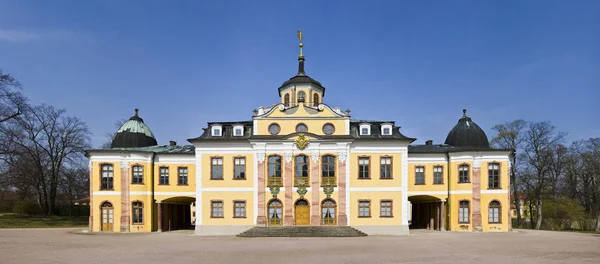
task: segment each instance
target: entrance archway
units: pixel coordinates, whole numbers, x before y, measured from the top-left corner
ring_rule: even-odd
[[[281,202],[277,199],[274,199],[269,202],[268,207],[268,218],[269,226],[281,226],[282,224],[282,211],[283,207]]]
[[[310,221],[310,207],[308,201],[304,199],[300,199],[296,201],[295,206],[295,224],[298,225],[309,225]]]
[[[195,207],[191,206],[195,202],[195,198],[191,197],[180,196],[178,197],[171,197],[157,202],[157,229],[160,231],[169,231],[185,229],[194,229],[193,223],[195,219]]]
[[[322,206],[321,224],[324,225],[336,225],[336,204],[334,200],[330,199],[325,199],[322,203],[321,208]]]
[[[108,202],[103,202],[101,205],[101,231],[113,231],[114,215],[114,210],[113,206],[110,202],[106,201]]]
[[[444,229],[445,216],[445,209],[441,199],[433,196],[425,195],[417,195],[408,197],[410,203],[411,211],[409,227],[411,229],[417,229],[440,230]]]

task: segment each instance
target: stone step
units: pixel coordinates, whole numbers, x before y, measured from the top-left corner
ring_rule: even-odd
[[[367,236],[367,234],[348,226],[287,226],[283,227],[254,227],[237,235],[240,237],[352,237]]]

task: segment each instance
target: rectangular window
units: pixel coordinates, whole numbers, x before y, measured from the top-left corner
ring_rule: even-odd
[[[211,201],[211,218],[223,218],[223,202],[221,201]]]
[[[244,201],[234,201],[234,217],[239,218],[245,218],[246,216],[246,202]]]
[[[246,169],[245,162],[245,157],[237,157],[235,158],[234,159],[234,179],[238,179],[241,180],[246,179],[245,174],[245,167]]]
[[[469,222],[469,202],[467,201],[460,201],[459,206],[459,223],[463,223],[468,224]]]
[[[221,129],[217,128],[214,128],[213,131],[213,136],[221,136]]]
[[[362,200],[360,201],[359,202],[359,217],[369,217],[371,216],[370,211],[370,201]]]
[[[392,201],[390,200],[382,200],[380,203],[380,216],[383,217],[392,217]]]
[[[112,190],[113,188],[114,174],[113,169],[113,165],[108,164],[104,164],[102,165],[101,166],[101,190]]]
[[[370,177],[369,173],[370,171],[370,158],[368,157],[359,157],[359,173],[358,178],[361,179],[369,179]]]
[[[132,184],[143,184],[143,170],[142,166],[137,165],[132,167]]]
[[[221,157],[217,158],[211,158],[211,179],[222,180],[223,178],[223,158],[219,158]]]
[[[159,172],[159,185],[169,185],[169,168],[167,167],[160,167]]]
[[[362,128],[361,131],[361,135],[369,135],[369,129],[367,128]]]
[[[434,180],[433,184],[443,184],[443,167],[441,166],[436,166],[433,168],[434,172]]]
[[[186,167],[182,167],[178,168],[178,185],[188,185],[188,168]]]
[[[424,171],[424,167],[420,166],[416,167],[415,168],[415,185],[421,185],[425,184],[425,178]]]
[[[235,129],[235,136],[242,136],[243,130],[239,128]]]
[[[488,188],[491,189],[496,189],[500,188],[499,181],[499,164],[495,163],[490,163],[488,166]]]
[[[459,168],[459,183],[468,183],[469,181],[469,166],[467,165],[460,165]]]
[[[392,178],[391,167],[392,158],[390,157],[382,157],[380,160],[380,178],[383,179],[390,179]]]
[[[384,128],[383,131],[383,135],[391,135],[390,130],[390,128]]]

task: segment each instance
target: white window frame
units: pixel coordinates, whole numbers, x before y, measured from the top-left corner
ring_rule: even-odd
[[[369,124],[360,124],[359,129],[359,135],[371,135],[371,125]],[[368,129],[367,130],[367,134],[364,134],[363,131],[364,128]]]
[[[244,134],[244,126],[240,125],[235,125],[233,128],[233,136],[243,136]],[[239,128],[241,130],[241,134],[239,135],[236,134],[236,132]]]
[[[381,127],[381,131],[382,135],[391,135],[393,134],[392,129],[392,125],[390,124],[382,124]],[[389,129],[389,133],[384,133],[385,129]]]
[[[215,125],[211,126],[211,135],[214,136],[222,136],[223,134],[223,130],[221,125]],[[219,131],[219,134],[216,134],[216,131]]]

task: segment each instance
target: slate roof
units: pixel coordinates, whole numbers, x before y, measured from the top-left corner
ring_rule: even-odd
[[[154,146],[158,144],[152,132],[149,127],[145,124],[143,120],[138,114],[138,109],[135,109],[135,114],[126,122],[119,128],[113,139],[111,143],[111,148],[124,148],[143,147]]]
[[[134,148],[121,148],[99,149],[95,149],[86,151],[86,152],[90,151],[99,152],[113,152],[117,151],[134,152],[144,152],[162,154],[195,154],[195,147],[192,145],[173,145],[175,146],[167,145],[161,146],[140,147]]]
[[[466,115],[466,109],[463,109],[463,115],[458,122],[454,127],[449,133],[444,143],[456,147],[488,148],[490,147],[488,139],[485,133],[471,118]]]
[[[455,152],[478,151],[499,151],[497,152],[515,151],[511,149],[497,149],[491,148],[469,147],[456,147],[445,144],[441,145],[408,145],[408,153],[451,153]]]

